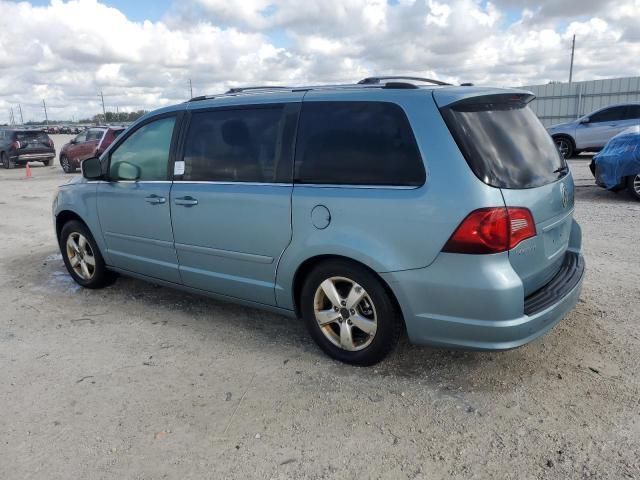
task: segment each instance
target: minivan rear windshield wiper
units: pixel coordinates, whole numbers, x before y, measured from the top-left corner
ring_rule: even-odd
[[[569,167],[565,165],[553,171],[553,173],[567,173],[569,169]]]

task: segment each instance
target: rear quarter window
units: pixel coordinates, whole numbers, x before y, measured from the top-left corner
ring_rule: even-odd
[[[400,106],[387,102],[309,102],[303,104],[299,126],[295,162],[295,181],[299,183],[322,184],[418,186],[424,184],[426,175],[415,138],[406,115]]]

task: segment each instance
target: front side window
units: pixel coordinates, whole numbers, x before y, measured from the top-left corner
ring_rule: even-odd
[[[426,175],[420,154],[411,128],[404,112],[398,105],[387,102],[309,102],[303,104],[296,146],[295,178],[298,183],[323,184],[417,186],[424,184]]]
[[[153,121],[144,125],[136,130],[121,143],[110,155],[110,162],[109,175],[111,180],[126,180],[155,181],[167,179],[168,163],[173,131],[176,118],[172,116]]]
[[[590,117],[590,123],[596,123],[616,121],[622,120],[625,116],[626,106],[618,106],[599,111]]]
[[[86,141],[87,136],[87,132],[85,131],[76,136],[74,140],[77,143],[82,143]]]
[[[264,108],[254,108],[193,112],[184,146],[184,181],[277,182],[280,161],[283,156],[281,139],[285,119],[283,105],[271,105]]]
[[[87,136],[87,141],[98,140],[102,138],[104,131],[105,130],[93,129],[88,131]]]

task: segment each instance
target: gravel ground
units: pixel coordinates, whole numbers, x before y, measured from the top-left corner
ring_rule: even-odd
[[[0,170],[0,412],[0,479],[312,478],[376,478],[609,479],[640,478],[640,331],[640,202],[595,187],[584,159],[570,162],[578,185],[576,216],[582,226],[588,270],[580,305],[544,338],[516,350],[499,353],[463,353],[415,347],[404,341],[390,359],[372,368],[354,368],[329,360],[312,344],[301,323],[272,314],[197,297],[124,277],[103,291],[82,290],[67,276],[55,243],[49,208],[56,186],[70,178],[58,167],[33,166],[33,179],[24,179],[24,169]],[[53,136],[59,148],[64,136]]]

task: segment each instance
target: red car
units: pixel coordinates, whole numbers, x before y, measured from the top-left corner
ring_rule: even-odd
[[[79,134],[68,143],[63,146],[60,152],[60,163],[63,169],[67,173],[74,173],[82,161],[88,158],[99,156],[125,129],[125,127],[112,127],[96,127],[90,128]]]

